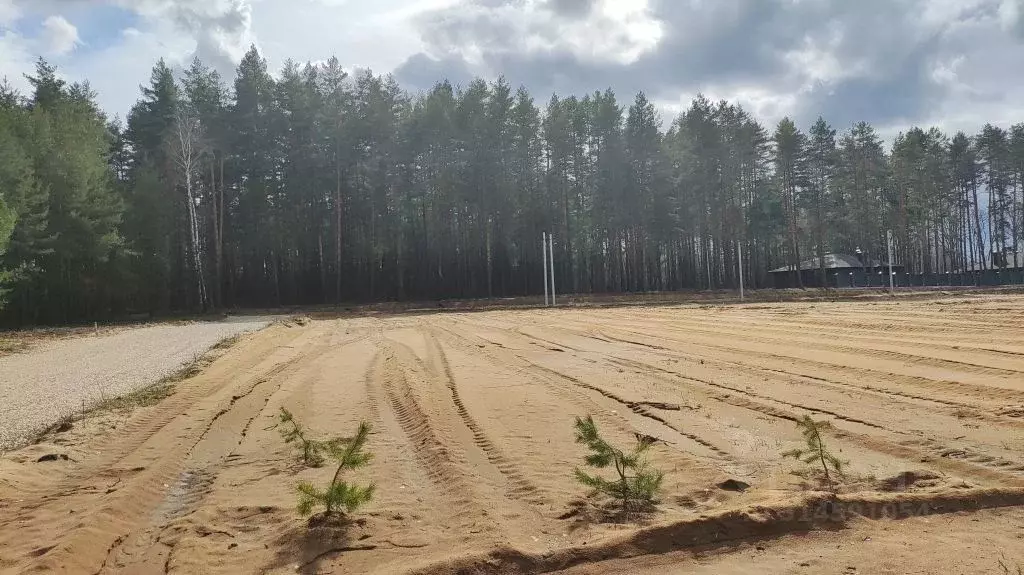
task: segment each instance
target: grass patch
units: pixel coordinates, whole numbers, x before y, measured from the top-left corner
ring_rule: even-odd
[[[216,350],[224,350],[228,349],[233,346],[242,339],[245,334],[239,334],[222,339],[211,348],[211,351]]]
[[[174,394],[174,385],[170,382],[162,382],[157,384],[141,389],[119,397],[105,399],[92,408],[91,412],[114,411],[129,411],[136,408],[153,406]]]
[[[10,339],[0,338],[0,356],[10,354],[18,353],[25,350],[29,347],[26,342],[15,339]]]

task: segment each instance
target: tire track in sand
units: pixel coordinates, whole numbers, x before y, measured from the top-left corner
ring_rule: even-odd
[[[47,571],[69,569],[90,572],[103,568],[113,569],[113,557],[132,532],[146,527],[153,510],[161,505],[167,494],[165,485],[176,485],[191,451],[209,429],[223,414],[222,402],[227,402],[235,389],[258,385],[268,372],[277,371],[300,354],[288,352],[269,353],[281,349],[281,338],[289,341],[302,337],[305,331],[284,335],[279,331],[263,337],[257,336],[254,349],[231,350],[201,374],[178,384],[176,393],[153,409],[147,410],[117,432],[118,442],[110,442],[111,449],[58,482],[58,490],[87,492],[86,488],[107,488],[106,494],[90,498],[45,497],[37,502],[26,501],[25,511],[0,524],[0,532],[32,546],[41,538],[31,533],[55,533],[60,544],[45,553],[35,554],[24,547],[24,567]],[[87,472],[97,470],[114,470],[120,482],[113,486],[109,485],[110,473],[91,476]],[[231,375],[239,369],[251,374],[235,383]],[[63,520],[60,509],[70,507],[76,512]],[[18,528],[13,530],[3,526],[17,524]],[[0,545],[13,546],[3,542],[6,537],[0,537]]]
[[[463,472],[464,463],[453,452],[439,436],[432,425],[430,418],[421,407],[408,383],[400,355],[388,340],[380,340],[382,359],[380,371],[374,374],[375,383],[381,389],[394,417],[410,444],[415,459],[435,486],[440,491],[460,508],[468,508],[472,502],[472,492]]]
[[[455,341],[463,342],[468,351],[484,355],[499,364],[504,364],[521,372],[529,372],[540,379],[550,382],[545,388],[573,403],[580,404],[587,412],[604,414],[619,432],[632,435],[638,432],[647,432],[638,429],[626,418],[596,401],[591,394],[595,394],[652,422],[661,429],[654,432],[663,438],[671,436],[672,441],[665,441],[674,448],[665,450],[659,457],[670,464],[677,462],[684,467],[698,467],[721,471],[722,467],[738,474],[744,474],[741,462],[737,462],[731,455],[721,450],[703,438],[664,423],[662,418],[644,407],[640,402],[633,402],[639,413],[629,407],[629,401],[603,389],[566,374],[542,366],[506,347],[479,336],[470,334],[463,330],[457,332],[443,326],[437,326]],[[688,441],[711,453],[705,455],[683,448],[680,444]],[[572,384],[568,388],[558,385],[558,381]],[[514,332],[509,334],[520,338],[529,337]],[[484,343],[471,343],[469,338],[475,338]]]
[[[948,408],[958,409],[957,417],[967,417],[998,425],[1020,428],[1024,428],[1024,409],[1019,414],[1014,407],[1005,407],[993,413],[988,413],[989,407],[979,404],[938,398],[861,383],[850,383],[813,375],[738,361],[687,353],[611,335],[606,333],[588,331],[588,336],[600,341],[624,343],[650,349],[650,353],[673,359],[682,359],[746,371],[755,371],[764,373],[774,377],[783,376],[786,381],[803,385],[827,386],[834,389],[857,393],[865,397],[880,396],[893,401],[923,409],[942,415],[950,415]],[[907,398],[919,403],[908,402]]]
[[[491,440],[469,412],[461,398],[456,382],[446,355],[436,337],[430,332],[422,331],[426,340],[430,359],[440,365],[445,384],[451,394],[453,403],[464,424],[472,433],[474,443],[483,452],[490,463],[495,466],[506,479],[508,486],[508,495],[514,499],[524,499],[533,505],[546,506],[550,504],[549,498],[521,472],[520,466],[507,457]]]
[[[821,362],[809,359],[760,351],[743,349],[742,355],[764,358],[768,360],[804,366],[812,372],[835,370],[855,374],[864,378],[874,380],[881,380],[905,383],[919,388],[946,393],[956,396],[980,397],[996,402],[1017,401],[1024,402],[1024,391],[992,386],[971,384],[957,381],[939,380],[916,376],[900,374],[858,366],[847,366]],[[722,345],[677,340],[665,338],[678,344],[713,350],[721,353],[732,354],[741,353],[734,348]],[[647,343],[626,337],[619,339],[620,341],[662,351],[675,352],[669,347]],[[647,337],[647,334],[624,329],[633,337]],[[612,337],[607,329],[602,329],[597,326],[591,326],[602,331],[604,337]],[[806,375],[802,373],[791,372],[800,375]]]
[[[1024,466],[971,449],[953,447],[938,441],[913,438],[897,441],[848,430],[834,429],[829,433],[839,438],[848,440],[875,451],[910,461],[928,463],[964,476],[1016,487],[1024,486]],[[799,413],[788,409],[775,407],[770,403],[777,403],[790,408],[829,416],[840,421],[862,424],[899,437],[905,434],[901,432],[855,418],[847,417],[833,411],[788,402],[708,380],[688,376],[657,366],[621,357],[611,360],[631,367],[669,374],[680,380],[729,391],[731,394],[719,395],[715,399],[734,406],[749,409],[767,415],[796,422],[800,417]]]

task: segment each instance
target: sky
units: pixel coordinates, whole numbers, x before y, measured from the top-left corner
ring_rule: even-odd
[[[162,56],[173,66],[185,65],[196,55],[232,78],[235,64],[249,46],[256,44],[275,71],[287,59],[318,62],[336,55],[346,69],[367,68],[377,73],[391,73],[411,92],[426,90],[443,78],[462,85],[475,76],[493,79],[502,74],[514,85],[525,85],[542,104],[554,93],[580,95],[609,87],[626,103],[641,89],[656,103],[666,126],[698,93],[739,103],[769,125],[788,115],[806,130],[820,114],[840,130],[863,119],[890,137],[913,124],[974,132],[987,122],[1005,126],[1024,120],[1024,0],[0,0],[0,74],[21,90],[37,56],[48,58],[70,80],[88,79],[107,113],[125,116],[156,60]]]

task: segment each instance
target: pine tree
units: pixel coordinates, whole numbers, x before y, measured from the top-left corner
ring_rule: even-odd
[[[122,231],[135,256],[130,266],[136,282],[136,307],[154,314],[172,309],[188,309],[185,293],[192,293],[185,281],[185,263],[186,235],[183,219],[187,209],[174,189],[174,162],[167,144],[172,136],[176,111],[181,104],[179,91],[169,67],[160,59],[152,70],[149,84],[141,88],[141,98],[130,110],[124,136],[130,155],[125,195],[125,216]]]
[[[797,422],[797,426],[800,430],[806,444],[805,448],[798,448],[784,452],[783,457],[791,457],[812,465],[820,465],[822,473],[828,485],[829,490],[835,494],[836,490],[833,477],[842,475],[846,463],[829,451],[823,439],[822,432],[831,426],[826,422],[816,422],[810,416],[806,415]]]
[[[15,324],[29,323],[34,319],[31,302],[33,285],[42,270],[42,258],[51,253],[52,237],[47,230],[49,199],[47,191],[37,179],[27,145],[31,134],[28,114],[13,91],[0,90],[0,160],[0,310],[5,300],[11,304],[8,314]]]
[[[324,462],[323,452],[327,444],[318,441],[307,436],[307,431],[300,423],[296,421],[292,413],[285,408],[281,407],[277,426],[282,437],[286,444],[295,443],[302,451],[302,459],[304,464],[311,467],[320,467]]]
[[[787,117],[780,121],[774,136],[775,146],[775,171],[778,189],[786,215],[788,234],[788,261],[790,269],[794,270],[798,286],[803,288],[799,237],[800,237],[801,206],[804,202],[803,194],[808,184],[806,136],[797,129],[794,123]]]
[[[814,235],[814,245],[819,259],[819,280],[821,285],[827,285],[825,255],[831,251],[831,240],[826,231],[829,221],[833,215],[834,176],[836,156],[835,130],[820,116],[811,129],[808,145],[808,162],[811,222]]]
[[[584,418],[576,417],[575,422],[576,443],[586,445],[591,453],[584,458],[586,464],[597,469],[603,469],[614,466],[617,476],[610,480],[595,475],[591,475],[578,468],[574,470],[575,477],[580,483],[597,491],[620,501],[624,512],[632,511],[635,505],[651,505],[660,489],[664,476],[662,472],[649,467],[644,455],[654,443],[646,436],[638,436],[637,443],[631,451],[627,453],[612,446],[601,437],[591,416]]]
[[[40,60],[35,76],[28,78],[36,89],[32,99],[27,140],[35,174],[40,186],[50,190],[46,224],[52,251],[41,257],[41,276],[45,288],[33,307],[43,321],[67,322],[89,315],[107,315],[111,314],[108,284],[104,280],[110,270],[106,268],[114,253],[123,246],[119,231],[123,207],[121,200],[114,191],[108,160],[111,142],[105,119],[96,106],[93,94],[86,83],[67,85],[56,77],[52,67]]]
[[[372,427],[367,422],[361,422],[356,433],[351,439],[329,442],[325,444],[325,450],[328,456],[335,460],[338,464],[330,484],[323,490],[308,482],[300,483],[297,488],[300,495],[298,511],[301,515],[310,515],[319,504],[325,507],[324,515],[328,517],[338,513],[343,515],[354,511],[371,500],[376,489],[374,484],[360,486],[341,480],[342,471],[357,469],[366,465],[372,460],[372,453],[363,451]]]

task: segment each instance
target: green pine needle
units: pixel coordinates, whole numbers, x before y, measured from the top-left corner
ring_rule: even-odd
[[[583,458],[588,467],[599,469],[614,467],[618,477],[610,480],[596,475],[591,475],[578,468],[574,469],[574,476],[579,483],[596,491],[620,501],[624,511],[628,511],[633,501],[643,506],[652,503],[660,490],[664,475],[661,471],[650,469],[643,455],[650,447],[650,443],[639,440],[631,452],[627,453],[612,446],[601,437],[592,418],[589,414],[586,418],[575,417],[575,432],[576,442],[587,446],[592,451]]]
[[[297,506],[298,513],[304,516],[310,515],[317,507],[323,507],[326,515],[351,513],[372,499],[376,490],[375,484],[360,486],[343,481],[341,477],[343,471],[366,466],[372,459],[374,454],[364,451],[372,427],[363,421],[352,438],[338,438],[315,443],[318,456],[321,452],[336,461],[337,466],[331,482],[324,490],[306,482],[300,483],[297,487],[299,498]],[[291,416],[282,408],[281,421],[292,421]]]
[[[820,466],[830,490],[835,494],[836,488],[832,475],[842,477],[846,463],[830,452],[825,444],[822,432],[832,426],[827,422],[816,422],[810,416],[806,415],[796,423],[807,445],[803,448],[798,448],[786,451],[781,454],[783,458],[793,458],[801,461],[806,464]]]

